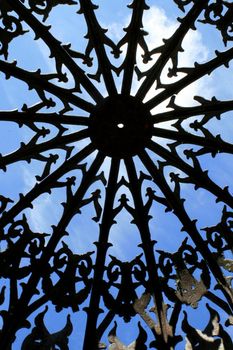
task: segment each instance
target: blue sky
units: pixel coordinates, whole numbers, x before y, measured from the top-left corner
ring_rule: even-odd
[[[169,37],[177,27],[176,17],[183,15],[170,0],[147,1],[151,9],[145,12],[143,28],[151,34],[146,38],[150,49],[161,44],[161,39]],[[57,6],[52,12],[50,18],[44,23],[52,25],[51,31],[64,44],[71,42],[74,49],[82,51],[85,47],[86,41],[83,37],[86,33],[85,23],[81,15],[76,14],[77,6]],[[19,66],[28,70],[35,70],[40,67],[43,73],[48,73],[54,70],[54,59],[48,59],[49,50],[41,40],[34,40],[34,34],[31,32],[16,39],[10,49],[8,61],[17,60]],[[56,225],[61,217],[63,208],[61,203],[66,200],[65,188],[52,190],[52,196],[44,194],[34,201],[34,208],[25,210],[31,229],[35,232],[53,233],[51,225]],[[180,65],[189,67],[196,61],[201,63],[214,57],[214,49],[224,50],[220,35],[208,26],[198,23],[198,31],[191,31],[184,43],[185,53],[180,55]],[[76,215],[67,227],[69,234],[64,240],[76,255],[95,250],[93,242],[98,240],[99,224],[94,222],[95,210],[92,204],[82,207],[82,215]],[[9,166],[6,173],[0,172],[1,194],[17,201],[20,193],[26,194],[34,185],[36,181],[35,176],[42,173],[44,164],[35,160],[29,162],[17,162]],[[197,225],[198,229],[216,225],[221,219],[222,203],[215,203],[214,196],[201,189],[195,191],[192,185],[182,184],[182,196],[186,198],[185,207],[192,219],[198,219]],[[220,99],[231,99],[232,89],[228,69],[220,68],[212,76],[204,78],[183,91],[177,96],[176,103],[182,106],[190,106],[199,104],[192,97],[200,95],[209,100],[214,95]],[[187,235],[181,231],[182,225],[172,213],[165,213],[163,205],[154,204],[150,213],[154,217],[150,222],[152,237],[158,242],[156,249],[165,249],[173,253]],[[131,224],[132,217],[124,210],[116,217],[118,224],[112,227],[109,239],[113,246],[109,249],[109,253],[124,261],[130,261],[142,251],[138,246],[140,239],[137,227]],[[107,35],[117,42],[123,35],[122,27],[127,27],[132,11],[126,7],[127,1],[119,0],[115,1],[95,0],[99,7],[96,13],[102,26],[108,29]],[[27,85],[13,78],[5,81],[4,75],[0,73],[0,85],[1,93],[0,110],[13,110],[22,107],[22,101],[30,106],[38,101],[38,97],[34,90],[28,91]],[[210,177],[220,185],[227,184],[232,192],[231,181],[232,168],[230,155],[220,154],[213,159],[208,156],[200,157],[201,166],[209,171]],[[25,125],[20,128],[13,123],[2,122],[0,145],[1,153],[5,154],[19,147],[21,142],[27,143],[35,133]],[[215,119],[207,126],[215,136],[221,131],[222,139],[232,142],[233,127],[228,112],[222,118],[221,123]],[[81,347],[83,331],[82,327],[86,314],[81,310],[78,315],[71,315],[75,326],[70,342],[70,350]],[[50,313],[46,318],[46,323],[52,333],[65,326],[67,310],[57,316],[50,304]],[[125,324],[117,317],[119,324],[119,336],[125,344],[131,343],[137,335],[131,326]],[[96,189],[101,188],[100,204],[104,202],[104,183],[97,181],[88,190],[84,198],[89,198]],[[203,315],[201,320],[197,310],[191,310],[193,323],[199,322],[201,329],[208,320],[208,314]],[[52,167],[52,172],[64,162],[65,151],[59,149],[50,153],[58,153],[60,158]],[[114,205],[118,206],[121,194],[127,193],[131,205],[132,199],[128,188],[124,186],[118,191]],[[74,144],[73,154],[88,145],[87,139]],[[73,190],[79,187],[81,169],[70,172],[68,176],[78,176]],[[99,172],[103,171],[107,179],[109,173],[110,161],[108,157]],[[39,142],[51,139],[58,133],[55,127],[49,126],[50,134]],[[67,70],[68,82],[59,85],[70,89],[73,85],[73,78]],[[99,91],[106,97],[106,91],[102,78],[100,83],[94,82]],[[12,349],[17,350],[25,334],[23,329],[19,334],[19,339]],[[157,106],[153,113],[160,113],[166,109],[168,101],[164,104]],[[95,158],[96,151],[85,160],[88,169]],[[119,180],[123,176],[127,179],[127,172],[122,161],[120,171]],[[76,107],[69,115],[89,115]],[[81,128],[69,125],[66,133],[79,131]],[[56,97],[57,106],[50,111],[57,112],[63,107]],[[135,161],[139,170],[145,171],[144,167],[136,156]],[[159,189],[148,180],[143,187],[150,186],[159,193]],[[138,52],[138,65],[142,70],[146,68],[142,61]],[[94,54],[94,66],[88,69],[88,73],[94,73],[96,69],[96,59]],[[161,127],[172,129],[171,122],[161,123]],[[132,93],[136,92],[139,84],[135,77]],[[155,94],[152,88],[147,95],[146,101]],[[174,169],[168,167],[166,178],[169,184],[169,172]],[[115,77],[119,89],[122,77]],[[167,140],[159,140],[163,146],[167,148]],[[88,95],[83,91],[82,98],[89,99]],[[162,74],[164,82],[168,82],[166,74]],[[193,132],[189,126],[190,122],[184,127]],[[200,302],[203,311],[205,301]],[[140,318],[136,317],[133,323],[137,323]],[[87,300],[82,307],[89,305]],[[79,59],[81,67],[86,69]],[[159,157],[152,159],[157,162]]]

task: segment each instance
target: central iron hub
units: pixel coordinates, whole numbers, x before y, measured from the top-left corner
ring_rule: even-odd
[[[132,96],[115,95],[104,99],[102,103],[96,106],[90,117],[90,123],[89,127],[91,135],[91,139],[97,149],[103,152],[108,156],[113,157],[120,157],[122,158],[135,155],[143,149],[146,143],[152,136],[152,130],[153,126],[151,120],[151,113],[143,103]]]

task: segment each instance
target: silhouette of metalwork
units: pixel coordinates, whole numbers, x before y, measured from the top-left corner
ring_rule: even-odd
[[[130,4],[131,18],[120,41],[114,42],[98,21],[98,7],[90,0],[0,0],[0,44],[0,69],[2,77],[20,80],[36,93],[38,103],[31,105],[24,103],[16,110],[1,110],[0,121],[27,127],[32,136],[28,141],[23,140],[15,151],[1,155],[0,166],[6,177],[12,165],[25,160],[33,168],[35,164],[40,164],[40,169],[31,188],[13,199],[1,194],[0,220],[1,234],[0,272],[2,281],[0,294],[2,327],[0,335],[1,349],[73,349],[68,341],[77,327],[77,345],[83,335],[83,349],[172,349],[232,349],[233,295],[231,286],[233,266],[230,256],[233,246],[233,198],[227,183],[219,183],[208,171],[208,166],[223,154],[233,154],[233,145],[209,127],[213,121],[221,125],[223,114],[232,117],[233,101],[195,96],[193,105],[188,107],[177,102],[177,96],[187,87],[207,75],[213,76],[218,67],[230,68],[233,52],[230,46],[233,39],[233,2],[220,0],[174,0],[180,11],[179,24],[171,37],[160,46],[150,49],[143,26],[143,13],[150,9],[145,0],[135,0]],[[216,32],[227,48],[213,53],[211,59],[186,68],[179,65],[179,56],[183,51],[182,44],[188,33],[197,26],[202,26]],[[53,73],[43,73],[42,68],[31,72],[8,58],[10,48],[18,38],[30,32],[43,42],[55,64]],[[85,52],[80,52],[73,47],[58,40],[47,22],[54,9],[61,5],[69,6],[77,12],[77,20],[84,18],[87,30]],[[36,215],[36,200],[47,194],[48,199],[60,191],[64,195],[58,221],[46,232],[32,229],[32,214]],[[122,260],[110,253],[112,229],[120,224],[126,238],[125,256],[129,250],[132,238],[120,221],[120,213],[127,213],[135,232],[141,242],[138,249],[142,252],[130,260]],[[186,207],[185,196],[187,187],[196,202],[200,189],[216,201],[216,209],[221,215],[212,214],[215,224],[201,228],[198,218]],[[177,251],[169,251],[164,242],[162,250],[160,244],[153,212],[158,206],[165,209],[169,221],[172,216],[180,221],[180,230],[174,225],[174,232],[167,232],[168,240],[182,241]],[[95,244],[83,255],[74,245],[92,232],[94,226],[75,226],[80,233],[69,245],[70,226],[74,219],[87,210],[92,217],[98,234]],[[56,321],[60,314],[63,318],[63,326],[56,325],[56,332],[46,325],[46,317]],[[132,344],[123,345],[122,334],[132,332]],[[191,315],[195,308],[199,309],[199,327]],[[163,101],[168,103],[166,111],[154,111]],[[209,322],[204,330],[201,321],[208,313]],[[139,81],[137,91],[133,93],[135,75]],[[170,80],[165,82],[162,75],[165,70]],[[19,343],[18,338],[24,328],[24,339]],[[128,327],[136,320],[136,331]],[[144,69],[137,62],[142,57],[143,61]],[[81,312],[79,323],[75,321]],[[56,206],[55,199],[50,204]]]

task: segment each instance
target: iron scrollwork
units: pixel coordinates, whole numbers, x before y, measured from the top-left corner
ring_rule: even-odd
[[[29,184],[18,186],[16,182],[8,186],[9,194],[2,187],[0,197],[0,293],[1,317],[0,348],[10,350],[49,349],[72,350],[71,339],[83,349],[142,350],[149,348],[170,350],[182,347],[188,349],[232,349],[231,328],[233,324],[232,257],[233,201],[231,184],[226,179],[220,179],[207,169],[225,156],[231,157],[233,152],[232,139],[225,136],[220,127],[233,111],[233,100],[203,93],[193,96],[189,105],[179,98],[185,89],[192,92],[191,85],[209,76],[215,78],[216,71],[230,71],[233,57],[233,5],[231,1],[219,0],[169,0],[174,12],[178,14],[178,25],[173,27],[173,33],[159,44],[150,45],[145,17],[157,3],[144,0],[133,0],[128,6],[131,16],[121,38],[115,40],[102,25],[99,16],[99,6],[91,0],[0,0],[0,81],[20,82],[22,89],[26,87],[25,100],[13,100],[14,108],[0,108],[0,121],[8,127],[18,126],[21,131],[19,143],[13,141],[15,151],[0,150],[0,177],[11,181],[11,169],[17,169],[15,177],[21,179],[24,167],[28,172]],[[201,61],[183,64],[181,60],[187,37],[191,31],[201,31],[208,27],[219,41],[218,49]],[[49,72],[41,66],[32,71],[24,64],[13,60],[11,48],[18,43],[31,38],[31,33],[46,49]],[[54,32],[54,15],[61,13],[62,9],[74,10],[76,23],[82,20],[87,27],[82,45],[68,44]],[[202,210],[196,211],[194,203],[200,206],[203,193],[206,200],[212,202],[213,213],[208,209],[204,220]],[[53,332],[46,320],[52,321],[64,315],[63,329]],[[197,311],[202,315],[210,314],[204,327],[202,320],[195,328]],[[124,259],[116,248],[121,239],[124,243]],[[32,91],[35,101],[28,96]],[[134,258],[130,257],[134,246]],[[167,219],[163,219],[163,210]]]

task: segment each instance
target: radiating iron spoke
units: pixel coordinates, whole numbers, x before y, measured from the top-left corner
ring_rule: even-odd
[[[152,109],[162,102],[166,100],[172,96],[179,93],[183,89],[208,74],[211,74],[212,71],[223,65],[228,65],[229,61],[233,59],[233,48],[225,51],[217,54],[217,56],[211,60],[205,63],[196,65],[195,68],[188,68],[180,69],[182,72],[187,71],[187,75],[176,82],[166,85],[166,89],[161,92],[149,100],[146,104],[150,109]],[[165,87],[164,83],[162,87]]]
[[[136,58],[138,46],[144,35],[142,28],[143,27],[142,23],[142,19],[144,10],[148,8],[144,0],[135,0],[132,4],[133,11],[130,24],[128,28],[126,29],[127,33],[126,35],[128,39],[127,41],[128,43],[126,56],[123,64],[124,68],[123,74],[122,91],[120,91],[124,94],[130,94],[132,83],[133,76],[136,62]],[[123,39],[119,44],[119,48],[124,42],[124,37]]]
[[[0,158],[0,168],[5,169],[7,165],[12,164],[19,161],[25,160],[27,161],[38,157],[40,153],[45,152],[49,150],[61,148],[70,143],[74,143],[89,137],[89,133],[87,129],[70,134],[62,136],[58,136],[48,141],[42,143],[34,144],[33,142],[29,142],[29,144],[23,146],[15,152],[11,153]]]
[[[149,285],[151,289],[149,291],[154,297],[155,304],[158,311],[158,319],[161,331],[162,338],[163,344],[163,348],[168,350],[171,348],[168,344],[167,321],[163,306],[163,298],[162,291],[160,285],[158,271],[156,262],[153,250],[154,248],[154,243],[151,238],[151,235],[149,227],[149,215],[145,215],[145,210],[142,197],[141,191],[141,187],[132,158],[125,159],[125,163],[128,175],[130,191],[131,191],[135,208],[135,216],[134,220],[139,230],[141,237],[142,245],[147,265],[149,278]]]
[[[83,86],[93,99],[97,102],[103,98],[99,92],[87,77],[83,71],[75,62],[66,51],[65,49],[57,39],[55,39],[46,26],[45,26],[38,20],[31,13],[19,0],[7,0],[7,4],[11,6],[28,25],[35,31],[36,35],[42,39],[47,45],[50,49],[52,54],[57,58],[59,57],[60,60],[62,60],[62,64],[65,64],[72,74],[75,80]]]
[[[208,103],[201,105],[202,106],[184,107],[176,106],[175,110],[154,114],[156,115],[152,115],[152,119],[153,123],[157,123],[175,120],[177,119],[181,121],[181,120],[185,120],[189,118],[190,117],[202,115],[207,116],[218,116],[224,113],[231,111],[233,108],[233,100],[225,101],[215,101],[213,100]]]
[[[162,71],[169,59],[177,55],[182,46],[182,42],[189,30],[193,27],[196,20],[205,7],[208,0],[197,0],[187,15],[183,18],[180,26],[172,36],[166,43],[162,50],[161,54],[158,59],[154,65],[149,71],[149,73],[146,78],[141,85],[136,95],[139,98],[143,100],[147,93],[154,83],[154,82],[159,80]]]
[[[222,273],[222,272],[213,255],[209,249],[206,243],[202,238],[197,229],[195,224],[195,220],[191,220],[184,208],[183,203],[175,194],[170,188],[164,178],[158,170],[153,162],[145,151],[139,156],[142,162],[152,177],[155,183],[160,189],[167,200],[174,213],[181,222],[183,226],[182,230],[186,231],[189,235],[193,241],[198,250],[202,255],[216,279],[223,287],[227,289],[229,293],[228,298],[231,304],[233,300],[233,296],[230,290],[228,283]]]
[[[211,134],[207,137],[202,137],[195,135],[194,135],[183,130],[181,131],[177,131],[159,128],[155,127],[153,130],[153,136],[155,136],[164,138],[174,140],[181,144],[193,144],[199,146],[203,146],[204,148],[203,152],[206,153],[211,153],[215,154],[221,152],[229,153],[232,154],[233,152],[233,145],[227,142],[218,139]]]
[[[94,159],[88,171],[83,174],[82,180],[78,188],[72,197],[70,201],[66,206],[62,217],[55,229],[56,233],[52,235],[51,239],[50,239],[45,251],[44,254],[49,258],[50,252],[54,250],[56,246],[59,241],[59,237],[63,236],[65,228],[66,228],[73,217],[78,211],[82,205],[82,201],[86,193],[91,186],[96,180],[97,174],[104,161],[105,157],[102,153],[98,152],[97,156]]]
[[[230,158],[233,153],[230,124],[233,108],[225,73],[232,71],[233,49],[232,21],[233,5],[230,1],[196,0],[173,0],[149,4],[150,0],[127,0],[130,15],[122,37],[116,21],[122,10],[120,1],[112,1],[71,0],[0,0],[0,85],[9,79],[3,87],[0,116],[2,127],[0,163],[2,191],[0,198],[0,348],[6,350],[17,349],[66,349],[75,346],[83,350],[112,349],[170,349],[221,346],[230,350],[233,344],[225,326],[232,324],[233,315],[232,268],[233,262],[229,257],[232,250],[233,194],[225,180],[230,177],[226,174],[221,178],[213,172],[213,167],[225,165],[227,172],[231,170]],[[192,84],[201,82],[208,77],[219,78],[216,96],[207,99],[199,83],[197,96],[193,96]],[[214,45],[219,49],[225,45],[224,52],[214,51],[211,57],[201,63],[194,62],[192,42],[199,44],[205,51]],[[184,11],[168,40],[160,28],[174,26],[169,17],[177,14],[176,10]],[[200,194],[207,196],[203,203],[217,201],[206,217],[199,207]],[[202,321],[194,329],[195,317],[207,311],[210,315],[208,325],[201,332]],[[66,327],[53,334],[51,321],[57,321],[59,312],[59,320],[67,315]],[[155,37],[163,43],[150,45],[154,35],[148,37],[144,29],[147,19],[149,27],[154,24]],[[131,222],[133,231],[139,236],[139,245],[135,246],[127,226]],[[159,212],[164,209],[170,215],[172,220],[167,225]],[[105,30],[98,18],[105,23],[105,15],[110,15],[111,24]],[[88,219],[94,209],[94,225],[88,225]],[[188,94],[194,101],[182,101],[183,92]],[[111,12],[113,8],[116,13],[107,13],[103,5],[104,1]],[[132,336],[131,345],[124,344],[124,339]],[[71,43],[63,43],[63,37],[71,39]],[[119,255],[118,246],[108,249],[119,242],[121,250]],[[90,245],[91,237],[97,237],[96,242]],[[189,311],[198,306],[200,313]],[[19,174],[25,164],[26,173]],[[79,222],[78,235],[74,235]],[[16,105],[11,111],[9,105]],[[140,83],[134,84],[135,77]]]
[[[0,219],[0,228],[3,229],[5,225],[12,221],[20,212],[28,207],[31,207],[33,201],[42,194],[47,192],[50,193],[52,188],[60,186],[57,184],[57,180],[71,170],[75,170],[80,162],[88,156],[95,150],[92,144],[90,144],[87,146],[74,156],[62,164],[59,168],[54,171],[42,181],[34,186],[28,193],[20,198],[20,200],[7,211],[3,213],[2,217]]]
[[[46,113],[24,112],[20,112],[16,110],[12,110],[14,111],[0,111],[0,121],[13,122],[17,122],[20,126],[25,124],[26,125],[32,123],[44,123],[51,124],[55,126],[59,123],[60,124],[66,124],[80,126],[88,126],[89,124],[89,120],[88,118],[83,116],[69,115],[63,115],[56,113]]]
[[[77,212],[87,191],[93,182],[97,173],[103,163],[105,156],[98,154],[87,173],[85,174],[79,187],[71,200],[65,209],[61,219],[56,227],[54,227],[54,232],[43,252],[38,265],[40,268],[34,270],[29,279],[28,283],[24,287],[22,294],[19,299],[14,311],[4,325],[2,334],[0,336],[0,343],[7,348],[7,345],[12,343],[12,339],[22,320],[27,319],[29,310],[28,306],[32,297],[36,294],[36,288],[43,274],[43,269],[50,259],[51,253],[55,250],[67,227],[70,221]]]
[[[106,195],[105,202],[102,219],[100,227],[99,239],[97,245],[97,253],[95,267],[94,272],[93,285],[92,289],[90,302],[89,306],[87,310],[87,321],[85,337],[83,350],[96,349],[98,348],[98,343],[100,339],[96,338],[99,336],[96,333],[98,317],[100,312],[99,305],[101,294],[101,287],[100,285],[103,278],[105,267],[105,263],[107,251],[110,245],[108,241],[110,230],[114,222],[113,219],[114,219],[113,210],[114,201],[117,189],[117,180],[119,171],[119,167],[120,163],[119,159],[112,159],[111,170],[110,168],[108,183],[106,190]]]
[[[80,0],[81,10],[79,11],[83,12],[88,28],[88,36],[91,41],[90,46],[92,44],[97,56],[99,68],[104,80],[106,88],[109,94],[116,94],[117,92],[111,69],[113,68],[107,56],[106,51],[104,45],[105,41],[105,37],[104,30],[100,26],[96,18],[94,11],[94,6],[90,0]],[[114,45],[108,38],[107,38],[106,44]]]
[[[233,199],[227,190],[220,188],[215,182],[210,179],[207,173],[203,171],[197,163],[195,167],[191,166],[185,162],[179,157],[175,154],[172,154],[163,147],[158,144],[151,141],[147,146],[154,152],[166,160],[168,164],[173,166],[187,174],[190,178],[190,182],[195,184],[198,187],[203,188],[211,193],[215,196],[217,201],[222,201],[228,205],[233,209]]]
[[[0,60],[0,71],[4,73],[8,77],[14,77],[23,81],[29,85],[29,88],[33,88],[37,91],[42,94],[46,91],[60,98],[68,103],[74,104],[76,106],[84,110],[89,112],[93,110],[93,104],[84,100],[73,93],[72,94],[72,90],[62,88],[51,83],[47,80],[35,72],[33,73],[18,67],[17,67],[15,63],[10,63]]]

